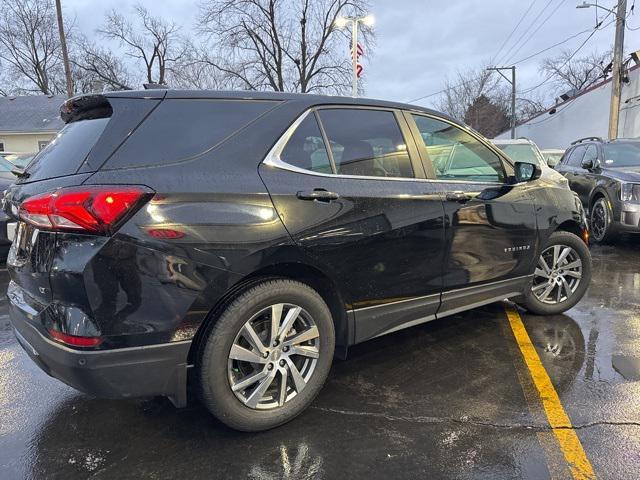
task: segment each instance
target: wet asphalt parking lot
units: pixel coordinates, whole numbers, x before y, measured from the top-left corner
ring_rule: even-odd
[[[585,299],[563,316],[540,317],[523,313],[507,315],[509,304],[498,304],[425,324],[356,346],[346,361],[336,361],[325,387],[311,408],[288,425],[260,434],[237,433],[221,425],[197,404],[178,411],[165,398],[119,401],[96,399],[80,393],[42,373],[16,343],[8,318],[6,298],[0,302],[0,479],[57,478],[305,479],[442,478],[584,478],[640,479],[640,239],[628,238],[615,246],[593,247],[594,277]],[[6,270],[0,270],[0,287],[4,292],[8,279]],[[527,338],[534,346],[527,351]]]

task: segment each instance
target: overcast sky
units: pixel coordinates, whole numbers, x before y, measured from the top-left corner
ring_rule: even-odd
[[[408,101],[441,90],[445,78],[454,76],[457,70],[485,65],[497,52],[528,8],[534,4],[497,59],[512,49],[505,60],[516,61],[565,39],[576,33],[595,26],[595,8],[575,9],[582,0],[385,0],[372,1],[372,12],[376,18],[376,50],[365,59],[366,96],[401,101]],[[115,8],[126,14],[137,1],[132,0],[63,0],[65,14],[76,18],[76,25],[86,33],[99,26],[107,10]],[[186,32],[191,28],[197,9],[197,0],[140,0],[151,11],[183,24]],[[543,79],[538,70],[539,60],[564,48],[574,51],[590,34],[586,33],[550,51],[517,65],[518,90],[535,85]],[[611,24],[601,31],[596,32],[579,54],[595,50],[606,51],[613,43],[615,25]],[[634,31],[626,29],[626,53],[640,48],[640,30]],[[628,23],[631,28],[640,27],[640,6],[638,14],[629,16]],[[435,96],[414,103],[431,106]],[[600,5],[610,8],[617,2],[599,0]],[[600,19],[606,14],[605,10],[598,10]],[[529,40],[525,41],[539,26],[539,30]],[[635,0],[628,0],[629,8]],[[613,20],[611,15],[604,24]],[[348,44],[344,53],[348,56]]]

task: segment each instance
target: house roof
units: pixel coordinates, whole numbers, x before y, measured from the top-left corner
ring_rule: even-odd
[[[16,96],[0,97],[0,133],[34,133],[55,132],[61,129],[64,125],[60,117],[60,107],[67,97],[59,95],[57,96],[31,95],[33,96]]]

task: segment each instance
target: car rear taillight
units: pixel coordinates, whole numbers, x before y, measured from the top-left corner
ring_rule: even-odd
[[[148,188],[140,186],[88,186],[64,188],[51,192],[30,197],[20,205],[19,216],[24,221],[42,229],[53,230],[85,232],[106,235],[112,233],[119,222],[136,211],[141,205],[151,197],[153,193]]]
[[[104,340],[100,337],[90,337],[71,335],[64,333],[54,329],[49,329],[49,333],[53,339],[59,342],[70,346],[81,347],[94,347],[100,344]]]

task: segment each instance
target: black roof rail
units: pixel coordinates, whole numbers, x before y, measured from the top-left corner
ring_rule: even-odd
[[[604,140],[600,137],[593,136],[589,137],[585,137],[577,140],[571,143],[571,145],[573,145],[581,143],[585,141],[597,141],[601,142]]]

